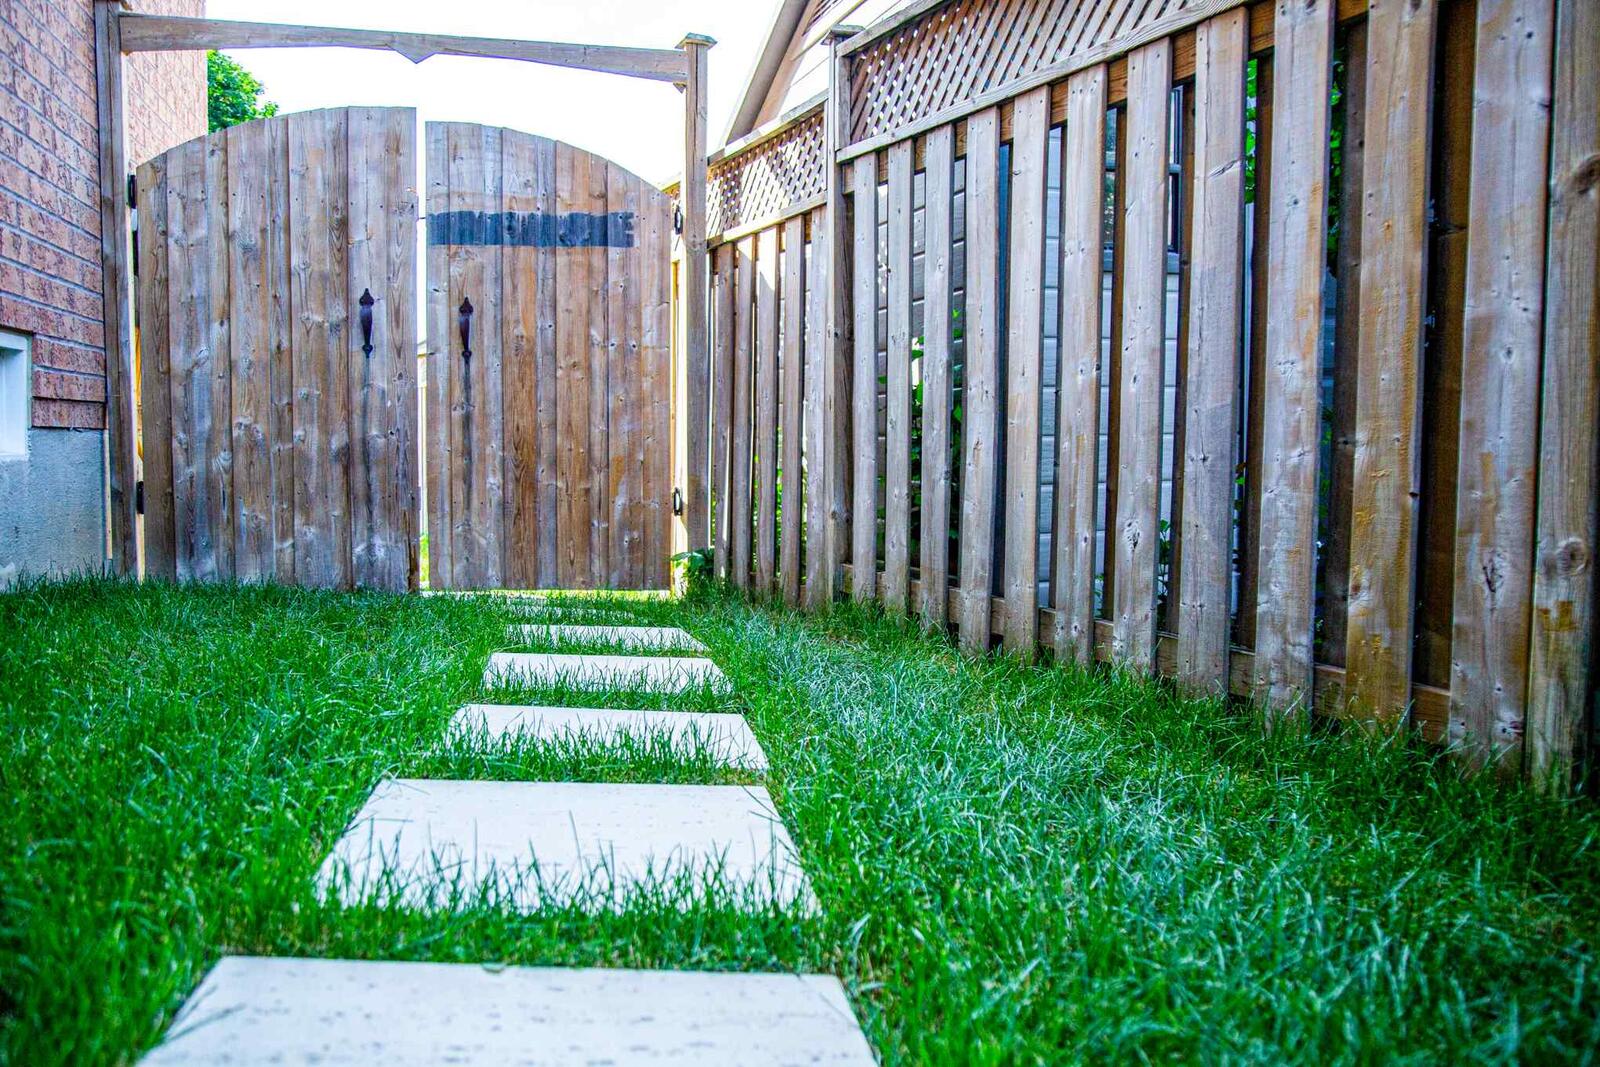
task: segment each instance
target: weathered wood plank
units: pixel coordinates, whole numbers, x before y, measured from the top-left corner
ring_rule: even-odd
[[[852,274],[853,360],[853,389],[851,409],[851,450],[853,462],[852,561],[858,578],[852,585],[852,596],[859,602],[875,597],[878,490],[876,427],[877,371],[876,366],[877,218],[877,171],[871,160],[852,169],[853,265]]]
[[[686,439],[685,518],[689,549],[710,545],[708,480],[710,455],[708,318],[707,303],[709,262],[706,247],[706,199],[708,39],[689,36],[680,45],[685,54],[687,80],[685,84],[685,177],[682,185],[684,254],[682,268],[686,393],[683,406],[687,427]]]
[[[998,112],[992,108],[972,116],[967,122],[965,179],[966,249],[965,378],[963,392],[963,472],[961,486],[960,587],[962,602],[958,620],[961,648],[976,653],[988,650],[990,631],[997,454],[999,304],[998,295],[999,261]]]
[[[752,425],[754,358],[753,342],[756,294],[755,241],[752,236],[740,242],[737,248],[734,360],[732,394],[732,429],[730,449],[730,576],[736,588],[747,591],[750,587],[751,543],[751,489],[753,429]]]
[[[1053,641],[1058,660],[1088,665],[1093,659],[1094,581],[1102,312],[1106,84],[1105,67],[1098,66],[1075,75],[1069,84],[1062,181],[1062,213],[1056,490],[1052,594],[1056,624]]]
[[[590,535],[594,490],[590,457],[590,392],[597,387],[603,394],[604,384],[591,382],[590,316],[594,311],[592,299],[604,283],[604,250],[563,248],[557,258],[556,284],[559,295],[556,309],[557,417],[558,580],[563,588],[587,587],[591,582],[592,562]],[[589,195],[591,158],[588,154],[558,143],[556,151],[557,212],[592,211]]]
[[[853,282],[850,276],[852,232],[846,201],[847,183],[845,169],[831,158],[825,163],[826,183],[824,216],[828,229],[821,241],[828,283],[825,301],[827,328],[822,394],[824,446],[821,452],[824,486],[828,507],[822,565],[808,572],[808,587],[818,604],[831,605],[835,593],[838,569],[847,559],[852,539],[851,516],[850,399],[853,395],[852,318],[848,312]],[[848,60],[838,53],[844,37],[837,25],[829,35],[828,83],[829,92],[825,108],[825,143],[830,153],[846,146],[850,139],[850,70]]]
[[[755,588],[761,596],[771,595],[775,587],[776,553],[777,404],[778,400],[779,330],[778,305],[779,231],[769,227],[757,235],[756,272],[756,318],[755,429],[754,452],[756,493],[755,570]]]
[[[271,440],[270,299],[267,231],[274,223],[268,212],[267,122],[250,122],[225,130],[227,253],[224,262],[228,306],[232,411],[229,446],[232,454],[234,517],[234,577],[243,582],[274,578],[276,569]]]
[[[1454,591],[1450,733],[1473,761],[1513,772],[1520,769],[1529,676],[1529,648],[1539,429],[1535,414],[1539,403],[1550,122],[1550,72],[1553,49],[1554,0],[1479,0],[1466,280]]]
[[[888,149],[887,246],[885,267],[888,304],[886,410],[884,569],[880,600],[891,612],[906,612],[909,577],[911,393],[911,301],[913,144],[904,140]]]
[[[783,232],[783,290],[781,304],[783,318],[782,341],[780,416],[781,448],[781,487],[784,498],[780,503],[780,557],[779,570],[784,600],[790,607],[799,606],[802,515],[805,507],[802,468],[803,420],[802,397],[805,356],[805,216],[796,216],[785,224]]]
[[[588,370],[588,398],[587,421],[589,474],[588,561],[584,588],[605,588],[610,572],[610,548],[611,498],[609,490],[611,444],[608,420],[609,335],[606,308],[609,283],[609,248],[587,248],[578,253],[590,259],[586,327]],[[591,158],[586,171],[587,182],[569,190],[574,199],[586,206],[576,209],[592,216],[605,214],[608,201],[609,163],[600,157]]]
[[[144,561],[146,578],[176,580],[175,542],[173,408],[169,293],[171,288],[168,221],[168,166],[172,156],[162,155],[140,167],[136,180],[138,217],[140,221],[138,307],[141,382],[140,393],[144,478],[146,483],[144,525]]]
[[[1015,100],[1010,185],[1010,226],[1007,316],[1007,371],[1004,582],[1011,609],[1003,643],[1008,651],[1031,661],[1037,644],[1037,614],[1038,590],[1038,520],[1041,374],[1042,368],[1046,158],[1049,130],[1049,90],[1043,86]]]
[[[459,353],[455,330],[455,306],[450,303],[449,249],[445,244],[429,241],[426,252],[426,309],[427,351],[424,388],[426,451],[424,476],[427,514],[429,584],[431,589],[454,588],[452,551],[454,482],[456,475],[453,428],[455,421],[453,395]],[[450,166],[450,124],[430,122],[425,127],[426,211],[429,216],[440,216],[451,209]]]
[[[1163,366],[1166,283],[1168,131],[1170,117],[1171,43],[1163,39],[1139,49],[1128,58],[1126,197],[1122,205],[1125,229],[1121,266],[1123,276],[1117,433],[1117,504],[1114,521],[1113,660],[1146,673],[1153,668],[1155,644],[1155,576],[1160,515]]]
[[[1234,643],[1254,649],[1259,582],[1259,543],[1264,439],[1262,421],[1267,361],[1267,289],[1270,273],[1270,241],[1274,65],[1270,55],[1256,59],[1255,190],[1250,206],[1249,351],[1245,403],[1243,498],[1237,553],[1239,574],[1234,633]]]
[[[729,571],[730,535],[730,457],[735,324],[735,249],[733,245],[722,245],[716,249],[714,258],[712,358],[711,375],[712,399],[712,496],[714,539],[714,563],[719,577],[726,579]]]
[[[530,588],[541,586],[541,558],[546,544],[554,546],[553,528],[541,525],[544,501],[542,479],[551,469],[543,447],[545,415],[554,434],[555,400],[541,379],[540,306],[545,289],[554,289],[553,263],[548,263],[542,247],[519,246],[503,248],[502,319],[498,324],[485,323],[485,328],[500,328],[504,414],[503,472],[504,577],[507,587]],[[554,142],[506,129],[501,136],[502,199],[496,210],[512,212],[545,212],[553,209]]]
[[[665,589],[671,582],[673,458],[670,443],[672,411],[672,332],[671,277],[672,205],[668,196],[630,174],[639,189],[639,242],[641,258],[642,378],[644,429],[636,459],[643,462],[643,498],[637,521],[642,525],[643,568],[633,584],[649,589]]]
[[[1184,387],[1182,519],[1178,540],[1177,676],[1181,686],[1190,693],[1225,693],[1228,674],[1234,471],[1243,313],[1245,64],[1248,44],[1248,17],[1240,8],[1200,25],[1196,41],[1195,110],[1189,319]]]
[[[644,519],[645,515],[645,456],[642,449],[646,428],[645,410],[650,398],[644,393],[643,310],[643,274],[647,260],[653,260],[658,249],[647,247],[641,211],[641,190],[633,177],[614,164],[607,164],[607,211],[614,216],[622,212],[635,218],[635,247],[613,243],[606,248],[605,312],[608,449],[608,475],[606,481],[608,559],[603,585],[613,588],[638,587],[645,571]],[[670,443],[664,439],[656,444],[670,453]],[[651,286],[659,279],[652,273]]]
[[[1314,553],[1316,525],[1323,266],[1326,253],[1326,187],[1334,5],[1331,0],[1280,1],[1276,10],[1269,240],[1270,280],[1267,296],[1267,357],[1262,404],[1262,458],[1255,661],[1259,690],[1274,714],[1305,710],[1312,694]]]
[[[1600,5],[1560,4],[1557,11],[1553,96],[1555,105],[1551,153],[1551,192],[1537,517],[1527,741],[1527,773],[1537,786],[1563,792],[1571,788],[1573,767],[1585,730],[1595,625],[1594,571],[1600,508],[1600,470],[1594,446],[1595,427],[1600,418],[1600,242],[1600,181],[1596,180],[1595,160],[1600,159],[1600,36]]]
[[[295,561],[293,328],[291,300],[291,237],[285,225],[270,225],[266,229],[268,374],[270,385],[270,457],[273,499],[274,579],[285,584],[297,582]],[[287,118],[274,118],[266,123],[267,218],[287,221],[291,216]]]
[[[1410,699],[1422,413],[1422,349],[1426,302],[1429,150],[1436,4],[1372,0],[1366,29],[1365,144],[1362,161],[1360,306],[1345,659],[1350,709],[1388,723],[1402,723]]]
[[[807,610],[821,610],[829,604],[832,566],[828,553],[829,546],[828,419],[830,387],[828,352],[829,341],[828,294],[833,282],[828,258],[831,248],[826,207],[811,210],[808,220],[810,240],[806,252],[805,362],[803,383],[804,425],[805,514],[803,536],[804,575],[803,588],[804,605]]]
[[[951,298],[954,130],[947,126],[929,132],[925,158],[924,259],[924,315],[921,482],[922,506],[919,569],[922,593],[918,606],[925,626],[942,629],[946,623],[949,581],[951,429],[952,396],[951,363],[953,324]]]

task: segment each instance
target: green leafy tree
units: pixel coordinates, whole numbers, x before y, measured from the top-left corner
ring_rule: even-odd
[[[245,67],[219,52],[209,50],[207,54],[208,98],[208,125],[211,132],[259,118],[269,117],[277,114],[277,103],[259,100],[265,88]]]

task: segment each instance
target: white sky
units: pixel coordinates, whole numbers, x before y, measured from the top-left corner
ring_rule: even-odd
[[[417,107],[420,120],[457,120],[504,126],[565,141],[609,158],[652,181],[663,182],[682,173],[683,95],[671,84],[509,61],[434,56],[418,66],[392,52],[298,48],[236,50],[229,53],[266,85],[266,96],[286,112],[349,104]],[[688,32],[708,34],[719,42],[709,53],[709,148],[718,147],[776,9],[777,0],[444,0],[207,0],[207,15],[215,18],[443,33],[552,41],[671,48]]]

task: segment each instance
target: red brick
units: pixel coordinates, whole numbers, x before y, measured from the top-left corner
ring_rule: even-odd
[[[105,416],[104,403],[44,398],[36,398],[32,404],[33,425],[38,428],[104,429]]]

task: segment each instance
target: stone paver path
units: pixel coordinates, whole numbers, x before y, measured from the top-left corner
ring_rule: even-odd
[[[509,628],[508,637],[512,640],[524,642],[580,642],[609,645],[621,650],[644,650],[706,652],[706,647],[686,631],[675,627],[614,625],[589,625],[550,623],[518,624]]]
[[[706,712],[548,707],[479,703],[460,708],[452,719],[452,727],[461,735],[495,741],[522,737],[548,741],[586,741],[604,745],[626,738],[647,742],[658,737],[666,739],[674,752],[688,756],[707,751],[716,762],[733,768],[762,771],[768,767],[766,755],[742,715]]]
[[[726,677],[712,660],[698,657],[683,657],[497,652],[491,655],[483,679],[483,685],[520,684],[542,685],[564,684],[580,688],[637,689],[671,692],[708,685],[721,689],[728,689]]]
[[[832,976],[513,967],[488,969],[477,965],[228,957],[211,971],[173,1024],[170,1038],[144,1061],[151,1065],[208,1064],[355,1063],[408,1067],[444,1063],[511,1064],[706,1065],[872,1067],[874,1059],[856,1024],[840,983]]]
[[[452,879],[465,891],[490,884],[522,910],[575,901],[620,907],[628,893],[688,878],[695,899],[714,878],[738,901],[758,905],[771,901],[808,907],[811,893],[787,831],[763,787],[393,779],[379,785],[336,846],[318,874],[322,884],[337,883],[346,902],[394,896],[411,907],[445,903]],[[382,884],[386,867],[394,873],[393,892]]]

